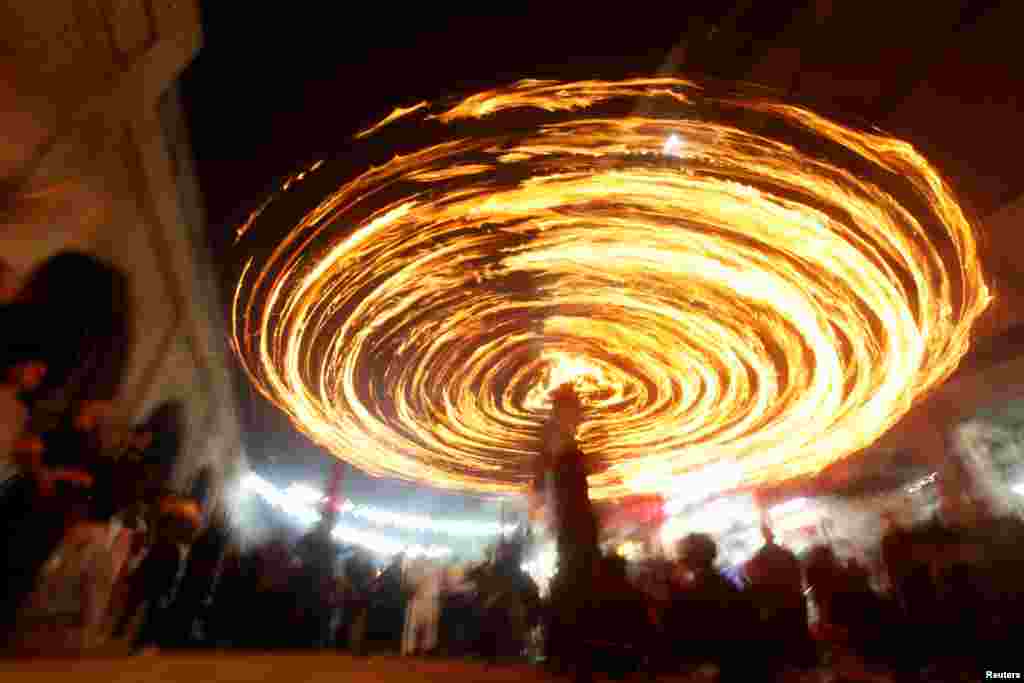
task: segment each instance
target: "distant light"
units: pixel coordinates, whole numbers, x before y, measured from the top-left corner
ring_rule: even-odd
[[[1016,484],[1012,487],[1012,491],[1017,494],[1024,496],[1024,482]]]
[[[410,557],[425,557],[431,559],[444,557],[453,553],[450,547],[433,545],[429,546],[409,545],[395,539],[375,533],[338,524],[332,531],[332,537],[342,542],[362,546],[373,552],[383,555],[395,555],[403,552]],[[311,499],[307,491],[296,494],[291,486],[287,492],[279,490],[269,482],[251,472],[241,482],[243,487],[258,494],[272,506],[285,512],[305,527],[310,527],[322,519],[321,515],[314,507],[302,502],[301,498]]]
[[[530,561],[523,563],[521,568],[535,580],[539,584],[546,584],[554,575],[557,569],[558,563],[558,557],[556,549],[552,544],[541,549]]]
[[[689,506],[700,502],[722,491],[735,487],[743,480],[743,469],[734,462],[721,462],[704,468],[692,474],[672,479],[666,488],[662,483],[663,494],[669,499],[663,506],[664,515],[671,517],[681,512]]]
[[[321,503],[325,500],[325,496],[319,491],[305,484],[291,484],[285,491],[286,494],[294,497],[302,502],[311,505],[317,505]]]
[[[241,488],[252,491],[255,491],[263,480],[255,474],[250,472],[240,479],[240,484]]]
[[[678,157],[682,156],[683,142],[679,136],[673,133],[669,137],[663,146],[662,153],[667,156],[674,156]]]
[[[632,560],[638,557],[642,552],[642,547],[639,543],[628,541],[619,545],[616,550],[616,553],[623,558],[628,560]]]

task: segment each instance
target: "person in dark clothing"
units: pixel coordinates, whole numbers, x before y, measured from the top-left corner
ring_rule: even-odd
[[[326,598],[334,591],[335,567],[339,550],[331,537],[332,523],[328,516],[299,540],[295,552],[300,564],[295,573],[294,580],[296,605],[301,612],[303,647],[324,648],[334,645],[334,635],[331,631],[333,609]]]
[[[447,656],[464,657],[473,653],[481,642],[481,616],[482,608],[478,607],[478,593],[473,590],[445,590],[442,596],[442,605],[439,626],[439,640],[443,653]],[[478,587],[479,583],[469,580],[465,573],[461,577],[467,586]]]
[[[370,605],[367,624],[366,645],[368,649],[383,650],[394,653],[400,652],[407,597],[403,581],[402,563],[404,558],[399,554],[376,580],[372,586],[370,596]]]
[[[551,583],[549,620],[547,624],[547,642],[548,658],[557,672],[571,671],[576,681],[591,681],[591,657],[586,647],[594,626],[593,586],[600,557],[597,541],[597,522],[589,496],[585,458],[576,441],[576,432],[584,417],[582,404],[572,385],[564,385],[553,391],[553,413],[544,430],[541,455],[535,484],[553,507],[559,563],[557,572]]]
[[[146,556],[132,577],[125,611],[115,629],[115,637],[124,634],[140,606],[145,605],[145,615],[134,642],[135,649],[156,646],[160,647],[173,646],[179,642],[179,633],[172,609],[180,583],[184,563],[183,548],[195,539],[201,522],[198,507],[193,501],[168,493],[157,504],[157,517],[154,527],[154,541]]]
[[[246,646],[245,619],[239,618],[245,614],[246,607],[251,604],[255,590],[255,586],[248,572],[246,559],[237,545],[229,544],[225,550],[209,610],[207,622],[207,641],[215,647],[242,647]]]
[[[625,559],[616,555],[603,558],[598,586],[602,630],[598,641],[594,644],[597,651],[598,668],[617,680],[640,671],[646,661],[651,655],[654,632],[653,625],[650,621],[647,601],[643,593],[630,582]]]
[[[590,499],[587,478],[589,472],[582,452],[576,440],[576,432],[583,419],[583,406],[572,385],[564,385],[553,392],[553,413],[545,428],[538,484],[553,504],[559,556],[567,570],[592,570],[599,557],[597,524]]]
[[[761,529],[765,543],[746,564],[745,572],[749,585],[748,592],[758,612],[762,651],[768,665],[775,673],[781,673],[786,667],[809,668],[816,664],[816,652],[809,631],[807,603],[803,594],[803,581],[801,565],[795,554],[776,543],[772,530],[765,524]]]
[[[540,619],[540,600],[539,591],[535,583],[521,568],[523,548],[519,539],[500,543],[497,548],[494,563],[485,571],[478,573],[475,582],[481,606],[479,651],[481,655],[492,661],[521,658],[525,650],[527,633]]]
[[[184,571],[173,602],[168,609],[168,647],[191,647],[206,644],[211,604],[229,538],[226,526],[221,518],[209,525],[192,544]]]
[[[297,569],[288,545],[283,538],[279,537],[262,546],[255,554],[253,568],[255,587],[254,604],[258,604],[266,622],[280,625],[273,629],[260,628],[255,624],[250,624],[248,641],[251,647],[258,649],[293,648],[308,647],[304,633],[295,627],[296,609],[295,589]]]
[[[60,543],[71,519],[83,505],[88,505],[91,497],[91,476],[79,471],[66,471],[61,473],[42,475],[38,472],[28,472],[9,483],[4,499],[4,515],[0,520],[4,543],[4,580],[0,586],[0,638],[5,643],[10,642],[17,620],[19,609],[34,589],[39,571]],[[46,476],[47,485],[41,486],[39,478]]]
[[[765,663],[755,647],[756,624],[757,616],[751,604],[737,589],[714,568],[717,547],[711,536],[695,533],[687,535],[680,543],[681,562],[689,573],[688,583],[676,590],[664,620],[666,641],[665,651],[685,667],[695,667],[708,662],[716,664],[719,669],[719,680],[723,682],[743,680],[770,680]],[[746,652],[748,656],[736,657],[735,652]]]
[[[357,550],[345,562],[346,589],[343,602],[347,617],[345,621],[346,625],[345,643],[353,654],[360,656],[367,654],[368,642],[367,637],[372,599],[372,593],[375,574],[371,559],[364,552]]]
[[[133,459],[138,461],[145,473],[145,487],[149,496],[155,497],[166,484],[181,453],[181,443],[184,432],[184,406],[178,401],[168,401],[158,406],[148,418],[137,430],[136,440],[139,445],[136,451],[131,454]]]
[[[125,612],[114,631],[115,638],[125,634],[139,607],[147,603],[145,615],[135,642],[135,648],[168,642],[162,629],[165,624],[164,618],[173,599],[173,592],[177,584],[182,558],[178,544],[167,539],[158,539],[151,547],[146,556],[133,576]]]

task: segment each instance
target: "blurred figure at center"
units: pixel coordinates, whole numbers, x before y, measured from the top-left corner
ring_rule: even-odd
[[[557,572],[551,583],[549,622],[546,629],[548,658],[557,673],[571,671],[576,682],[592,680],[592,662],[587,641],[593,640],[595,626],[593,617],[595,580],[601,559],[598,543],[597,521],[589,498],[585,458],[576,440],[577,431],[584,418],[583,405],[573,386],[566,383],[553,392],[552,414],[545,428],[535,485],[552,504],[559,561]]]

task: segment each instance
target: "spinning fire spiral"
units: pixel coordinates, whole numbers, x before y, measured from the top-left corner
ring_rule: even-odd
[[[234,348],[255,386],[315,442],[368,472],[485,494],[517,492],[528,482],[551,388],[573,381],[591,411],[578,436],[597,469],[590,481],[594,498],[665,491],[699,470],[730,473],[710,486],[745,487],[808,475],[871,444],[928,391],[950,375],[968,349],[971,327],[990,301],[971,228],[950,190],[933,167],[904,141],[839,125],[806,109],[758,97],[713,94],[695,82],[661,77],[612,82],[525,81],[449,103],[419,103],[358,134],[358,146],[402,130],[401,156],[332,185],[289,222],[276,210],[257,211],[237,232],[246,258],[232,306]],[[318,165],[285,185],[327,184],[330,164]]]

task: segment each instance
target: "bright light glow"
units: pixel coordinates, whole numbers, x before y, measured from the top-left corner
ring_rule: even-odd
[[[685,519],[681,517],[675,517],[665,521],[660,530],[660,538],[663,548],[667,551],[669,555],[673,555],[675,551],[675,544],[688,533],[692,532]]]
[[[745,526],[756,526],[758,519],[758,510],[752,497],[748,495],[718,498],[692,510],[689,514],[683,514],[667,519],[661,527],[660,536],[663,546],[670,551],[685,534],[697,532],[720,535],[736,525]]]
[[[795,498],[774,506],[770,508],[770,514],[773,518],[790,514],[802,511],[808,506],[810,501],[805,498]]]
[[[302,525],[311,526],[321,519],[321,515],[316,510],[279,490],[271,484],[254,473],[250,473],[245,476],[242,483],[245,488],[258,494],[272,506],[290,515]]]
[[[326,500],[324,494],[310,486],[303,484],[299,484],[293,483],[286,489],[285,493],[302,503],[313,506],[323,503]]]
[[[595,500],[662,491],[702,468],[726,461],[742,463],[741,489],[809,476],[871,445],[957,368],[970,343],[972,328],[991,300],[972,227],[944,178],[911,144],[887,135],[845,127],[802,107],[731,92],[725,99],[689,80],[668,76],[615,81],[560,82],[527,80],[463,98],[405,108],[365,131],[365,145],[382,144],[374,133],[403,126],[401,154],[356,176],[341,173],[327,193],[252,215],[239,232],[238,253],[246,257],[232,303],[232,346],[255,387],[319,445],[367,472],[480,494],[521,494],[532,478],[538,434],[548,413],[531,400],[555,371],[596,388],[585,396],[589,417],[579,428],[580,447],[597,466],[589,481]],[[676,150],[678,140],[688,163],[670,165],[659,152]],[[326,188],[330,165],[315,174]],[[651,116],[622,114],[640,107]]]
[[[1024,483],[1018,483],[1011,488],[1013,492],[1019,495],[1024,495]]]
[[[818,507],[809,505],[789,512],[773,522],[772,526],[774,532],[779,533],[793,531],[807,527],[816,526],[820,523],[824,515],[824,511]]]
[[[608,382],[601,364],[580,355],[558,351],[544,351],[541,355],[541,362],[545,369],[545,377],[531,388],[524,401],[524,407],[529,410],[542,412],[550,409],[550,396],[553,391],[564,384],[573,384],[577,394],[585,401],[591,396],[612,389]]]
[[[392,538],[368,531],[353,528],[339,523],[332,531],[332,536],[341,542],[362,546],[373,552],[383,555],[389,556],[404,552],[410,557],[440,558],[451,554],[451,549],[446,546],[433,545],[425,546],[415,544],[409,545]],[[302,502],[301,498],[322,500],[322,496],[311,496],[307,490],[294,496],[294,487],[289,487],[288,492],[282,492],[270,483],[253,473],[249,473],[242,480],[241,485],[247,490],[257,493],[272,506],[289,514],[304,527],[311,527],[323,517],[314,507]]]
[[[416,544],[412,545],[406,545],[389,538],[370,532],[338,524],[332,532],[332,536],[340,542],[358,545],[373,549],[380,554],[393,555],[404,552],[408,558],[421,558],[436,559],[445,557],[451,554],[451,549],[447,547],[434,545],[424,546]]]
[[[552,544],[548,544],[541,548],[531,560],[523,564],[521,568],[537,583],[542,593],[546,592],[550,581],[554,576],[557,569],[558,559],[557,548]]]
[[[518,524],[505,524],[503,528],[499,522],[491,522],[471,520],[437,520],[426,516],[402,513],[379,509],[368,505],[357,505],[348,499],[338,506],[338,511],[380,525],[393,527],[411,531],[425,531],[459,537],[490,537],[513,533],[520,528]],[[326,498],[323,493],[310,486],[303,484],[291,484],[284,493],[305,505],[315,506],[323,503]]]
[[[742,467],[732,462],[721,462],[707,467],[694,473],[666,481],[662,480],[660,484],[666,497],[670,497],[662,508],[668,517],[677,514],[688,507],[738,485],[743,479]],[[654,483],[648,483],[645,479],[635,480],[630,484],[637,487],[649,489],[654,487]]]
[[[662,149],[662,154],[668,156],[674,156],[681,157],[682,155],[683,143],[679,136],[673,133],[666,141]]]
[[[616,548],[616,553],[620,556],[628,560],[633,560],[640,556],[643,550],[642,545],[636,542],[629,541],[621,544]]]

